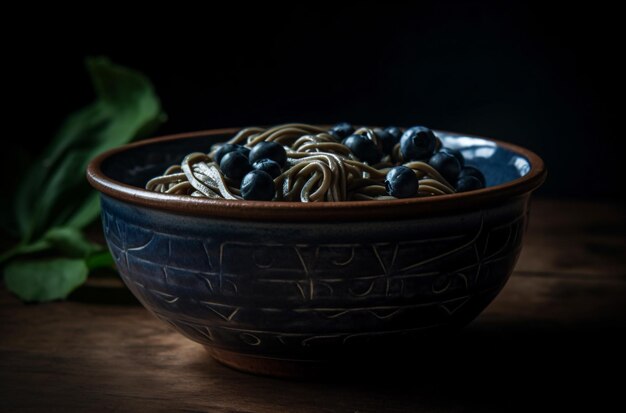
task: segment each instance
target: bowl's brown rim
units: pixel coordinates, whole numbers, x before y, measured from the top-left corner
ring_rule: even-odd
[[[530,171],[522,177],[500,185],[463,193],[424,198],[414,198],[376,201],[356,201],[309,203],[291,202],[220,200],[158,193],[121,183],[106,176],[101,169],[102,163],[108,158],[123,151],[160,142],[236,133],[241,128],[226,128],[176,134],[144,140],[111,149],[100,154],[89,163],[87,170],[87,179],[92,186],[103,194],[135,205],[187,215],[257,221],[329,221],[393,220],[426,215],[437,215],[455,211],[459,212],[472,210],[503,201],[509,198],[525,195],[539,187],[545,179],[547,172],[542,159],[532,151],[517,145],[497,140],[474,135],[446,132],[455,135],[484,139],[525,157],[530,163]]]

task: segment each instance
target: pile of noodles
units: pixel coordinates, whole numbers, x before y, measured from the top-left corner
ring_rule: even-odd
[[[305,124],[284,124],[267,129],[256,127],[244,128],[226,143],[239,144],[251,148],[263,141],[277,142],[285,147],[288,159],[281,175],[274,179],[276,190],[275,201],[309,202],[395,199],[388,195],[384,182],[387,172],[394,166],[403,165],[413,170],[419,180],[418,197],[455,193],[454,188],[432,167],[425,162],[415,161],[403,163],[398,144],[394,147],[391,155],[385,155],[378,164],[369,165],[358,160],[347,147],[340,143],[323,128]],[[146,185],[146,189],[162,193],[219,199],[241,199],[239,183],[226,178],[213,159],[217,146],[208,154],[199,152],[188,154],[180,164],[169,167],[163,174],[150,180]],[[362,128],[355,133],[365,135],[379,145],[378,138],[372,129]],[[442,146],[438,139],[436,151]]]

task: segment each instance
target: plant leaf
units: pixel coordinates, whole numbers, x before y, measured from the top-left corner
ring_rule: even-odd
[[[98,99],[94,103],[70,116],[63,125],[45,152],[45,156],[29,168],[16,195],[15,210],[20,233],[23,243],[38,238],[51,226],[60,227],[71,221],[73,227],[80,227],[88,224],[88,218],[97,216],[93,206],[83,209],[84,202],[91,202],[92,192],[85,180],[83,172],[91,159],[101,152],[129,141],[139,133],[163,119],[159,100],[149,80],[141,74],[130,69],[115,65],[103,58],[93,58],[86,61]],[[72,218],[80,212],[80,219]]]
[[[112,256],[108,250],[101,250],[103,251],[96,252],[87,257],[86,262],[87,267],[91,271],[95,269],[104,268],[113,268],[115,265],[115,261]]]
[[[66,298],[72,291],[86,280],[88,269],[83,259],[72,259],[58,258],[54,259],[33,261],[12,261],[5,269],[5,283],[8,289],[14,293],[21,299],[25,301],[48,301]]]
[[[50,245],[48,241],[43,239],[41,239],[33,243],[27,244],[19,244],[3,252],[0,256],[0,265],[16,256],[26,254],[36,253],[50,248]]]
[[[65,256],[76,258],[85,258],[95,253],[103,251],[104,247],[98,244],[90,242],[79,229],[71,227],[57,227],[49,230],[37,241],[27,244],[19,244],[4,252],[0,256],[0,264],[5,262],[16,256],[37,253],[48,250],[63,254]]]
[[[59,228],[53,228],[46,233],[43,239],[52,247],[57,249],[65,255],[71,257],[84,258],[97,251],[101,251],[103,247],[87,240],[81,231],[75,228],[67,227],[63,227]]]

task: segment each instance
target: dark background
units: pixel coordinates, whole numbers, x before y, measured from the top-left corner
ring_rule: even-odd
[[[75,13],[46,24],[49,28],[8,47],[12,56],[7,84],[18,89],[12,100],[17,114],[8,121],[26,132],[5,168],[38,154],[66,115],[94,98],[83,65],[84,56],[104,55],[121,64],[138,69],[152,79],[169,118],[158,134],[212,128],[298,121],[328,123],[345,120],[359,124],[411,126],[421,124],[435,128],[482,135],[521,144],[543,156],[550,173],[541,195],[610,198],[618,197],[621,137],[615,133],[618,53],[616,11],[585,5],[581,7],[516,3],[465,2],[421,2],[410,5],[381,2],[364,2],[358,4],[321,6],[312,2],[277,9],[237,4],[222,10],[204,8],[183,13],[162,9],[158,19],[146,13],[111,7]]]

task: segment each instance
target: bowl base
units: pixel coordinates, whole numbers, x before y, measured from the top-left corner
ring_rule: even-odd
[[[227,366],[243,372],[266,376],[282,378],[307,378],[316,377],[323,373],[332,367],[332,363],[322,360],[304,360],[277,358],[251,355],[233,352],[232,351],[205,346],[210,355],[217,361]]]
[[[285,358],[274,356],[246,354],[207,345],[203,346],[215,360],[224,365],[243,372],[279,378],[300,379],[309,379],[350,376],[360,377],[366,374],[378,373],[384,375],[405,368],[410,369],[424,364],[423,355],[444,354],[448,351],[452,351],[458,341],[461,330],[475,318],[497,293],[484,300],[475,302],[473,310],[453,322],[412,337],[399,337],[395,339],[388,339],[382,342],[376,342],[346,351],[333,350],[326,353],[321,352],[316,354],[317,358],[302,359],[298,358]],[[381,355],[373,359],[372,354]]]

